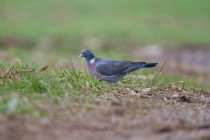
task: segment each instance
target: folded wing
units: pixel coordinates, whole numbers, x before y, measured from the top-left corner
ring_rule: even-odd
[[[133,62],[127,61],[113,60],[97,58],[96,71],[102,75],[109,76],[120,75],[125,74],[140,68],[140,66],[146,64],[145,62]]]

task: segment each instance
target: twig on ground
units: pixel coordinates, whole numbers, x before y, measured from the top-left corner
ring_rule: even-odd
[[[162,66],[159,70],[155,75],[153,79],[149,81],[148,85],[149,84],[152,82],[153,84],[154,82],[160,74],[163,69],[165,65],[165,60]]]
[[[165,60],[162,66],[156,74],[152,80],[155,81],[153,80],[157,80],[156,79],[160,74],[160,73],[163,69],[165,65]]]
[[[46,70],[46,68],[47,70],[49,66],[47,65],[43,67],[39,70],[41,72]]]

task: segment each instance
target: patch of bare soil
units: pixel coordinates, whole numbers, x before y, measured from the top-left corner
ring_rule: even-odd
[[[146,93],[138,93],[134,95],[127,93],[117,93],[100,95],[97,97],[89,101],[88,104],[81,104],[75,103],[67,105],[64,108],[60,106],[58,107],[49,107],[47,118],[39,120],[29,113],[24,115],[0,115],[0,140],[9,140],[13,139],[18,140],[67,140],[71,139],[84,140],[102,140],[149,140],[178,140],[182,139],[189,140],[206,140],[210,139],[210,95],[209,91],[197,91],[181,88],[174,87],[170,85],[163,89],[154,89]],[[69,99],[63,99],[65,103]],[[87,95],[83,95],[80,97],[84,97]]]

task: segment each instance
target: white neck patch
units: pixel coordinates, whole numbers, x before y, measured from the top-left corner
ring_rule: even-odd
[[[90,62],[92,65],[95,61],[95,58],[94,58],[90,60]]]

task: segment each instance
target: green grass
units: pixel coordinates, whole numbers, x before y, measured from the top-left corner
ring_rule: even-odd
[[[68,107],[72,104],[78,103],[83,106],[88,110],[95,109],[92,106],[91,102],[95,99],[100,96],[105,99],[108,93],[108,98],[117,93],[125,93],[136,92],[137,94],[141,94],[142,89],[148,87],[154,89],[158,89],[160,88],[164,90],[165,86],[174,83],[178,87],[182,87],[179,83],[180,79],[181,80],[185,81],[185,88],[202,89],[207,88],[209,83],[203,84],[199,84],[190,80],[175,76],[174,77],[161,75],[153,82],[147,78],[148,79],[140,79],[136,77],[139,75],[144,75],[147,77],[152,74],[152,75],[156,74],[154,70],[150,70],[138,72],[131,74],[127,76],[121,80],[121,84],[110,84],[106,82],[101,82],[95,79],[85,72],[81,72],[72,70],[56,70],[48,69],[50,70],[41,71],[39,67],[34,65],[30,66],[19,63],[11,63],[9,64],[1,62],[0,85],[0,112],[8,114],[15,113],[26,113],[31,112],[39,117],[43,115],[43,114],[47,115],[48,111],[45,107],[49,105],[51,109],[54,107],[62,107],[65,100],[70,103],[63,105]]]
[[[94,79],[88,76],[84,73],[73,71],[60,70],[56,71],[49,71],[41,72],[35,67],[30,67],[23,65],[19,64],[9,65],[2,64],[0,89],[0,93],[1,98],[0,103],[0,112],[12,112],[10,111],[18,112],[23,112],[27,111],[30,106],[26,105],[23,100],[26,98],[31,102],[41,101],[48,100],[52,101],[57,98],[62,97],[66,94],[79,94],[82,90],[86,90],[94,94],[102,94],[101,91],[106,83],[102,84]]]

